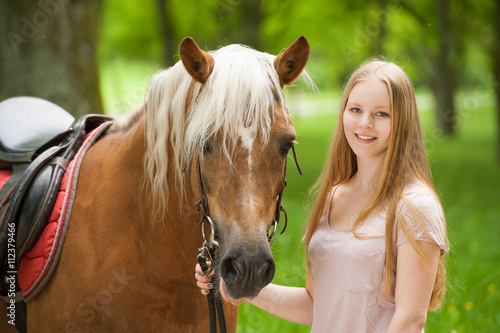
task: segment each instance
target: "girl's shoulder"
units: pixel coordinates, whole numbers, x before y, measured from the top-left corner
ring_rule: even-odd
[[[443,255],[448,249],[446,231],[446,224],[443,209],[437,195],[433,189],[421,183],[409,184],[404,190],[400,203],[400,209],[402,219],[398,225],[398,245],[406,241],[406,236],[401,228],[404,223],[404,229],[408,230],[417,240],[423,240],[430,241],[437,244],[441,249]]]
[[[403,191],[402,196],[400,203],[401,210],[407,210],[413,207],[417,208],[424,213],[428,213],[432,215],[436,215],[441,216],[443,211],[441,203],[434,189],[420,182],[416,182],[418,183],[413,183],[406,186]]]

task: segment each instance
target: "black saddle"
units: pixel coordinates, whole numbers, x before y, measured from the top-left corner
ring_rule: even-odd
[[[44,228],[52,210],[60,187],[61,181],[67,166],[83,143],[85,135],[103,123],[113,119],[109,117],[100,115],[87,115],[75,120],[70,114],[60,107],[43,99],[31,97],[14,97],[0,103],[0,169],[12,169],[12,175],[0,190],[0,264],[13,263],[14,259],[8,245],[10,237],[15,239],[15,265],[34,245]]]

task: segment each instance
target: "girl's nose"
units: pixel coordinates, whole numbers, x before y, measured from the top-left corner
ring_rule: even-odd
[[[359,125],[360,127],[369,129],[373,128],[373,121],[370,114],[366,113],[364,114],[363,114],[359,122]]]

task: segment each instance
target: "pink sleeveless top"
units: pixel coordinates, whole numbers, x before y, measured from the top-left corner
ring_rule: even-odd
[[[350,232],[335,232],[330,227],[328,222],[332,195],[337,187],[334,187],[330,194],[322,216],[309,244],[308,250],[314,281],[314,300],[312,333],[329,332],[344,333],[385,332],[389,325],[395,310],[394,295],[385,300],[382,289],[385,255],[385,213],[380,214],[363,225],[359,230],[359,234],[365,236],[376,236],[369,238],[357,238]],[[445,242],[445,225],[441,206],[435,197],[423,186],[410,185],[405,191],[405,197],[427,214],[423,221],[431,240],[416,222],[410,226],[418,240],[430,241],[439,245],[443,253],[447,250]],[[397,246],[408,241],[402,231],[397,227]],[[403,212],[408,209],[402,202],[401,207]],[[392,276],[395,277],[395,269]]]

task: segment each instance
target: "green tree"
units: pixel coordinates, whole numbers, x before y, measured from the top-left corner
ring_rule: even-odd
[[[162,43],[164,47],[164,62],[167,66],[171,66],[175,63],[174,58],[177,53],[176,48],[174,44],[175,40],[175,27],[173,23],[173,14],[174,14],[169,5],[170,1],[168,0],[157,0],[159,8],[158,13],[160,24],[162,36]]]
[[[450,0],[437,0],[435,1],[424,1],[417,4],[409,1],[401,1],[401,5],[417,24],[419,35],[416,39],[414,35],[408,37],[414,41],[407,44],[411,52],[418,60],[423,73],[422,77],[430,87],[436,102],[436,124],[446,134],[453,134],[456,129],[457,116],[454,98],[457,88],[456,81],[459,75],[460,64],[462,60],[459,50],[463,48],[460,31],[456,17],[452,15],[452,8]]]

